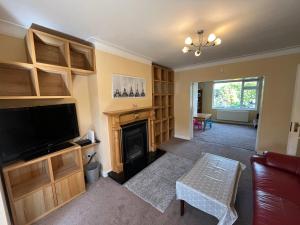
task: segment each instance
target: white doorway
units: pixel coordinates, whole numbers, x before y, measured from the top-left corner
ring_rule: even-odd
[[[202,82],[196,82],[191,84],[191,104],[192,102],[191,117],[193,139],[197,141],[203,141],[216,143],[249,150],[255,151],[257,139],[259,115],[261,111],[261,106],[264,78],[262,77],[250,77],[246,78],[241,78],[226,80],[221,80]],[[200,128],[197,124],[197,120],[200,120]]]
[[[296,155],[300,156],[300,65],[298,65],[297,73],[296,76],[295,87],[293,103],[292,109],[291,122],[289,135],[288,139],[287,152],[290,155]]]

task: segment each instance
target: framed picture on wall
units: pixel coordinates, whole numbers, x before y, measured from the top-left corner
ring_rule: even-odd
[[[143,78],[130,76],[117,74],[113,74],[112,81],[112,94],[113,98],[141,98],[146,97],[146,80]]]

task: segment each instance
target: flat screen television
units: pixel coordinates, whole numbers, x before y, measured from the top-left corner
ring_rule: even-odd
[[[58,105],[42,106],[34,107],[18,108],[0,109],[0,150],[2,163],[5,163],[21,159],[24,160],[45,154],[52,151],[53,147],[79,136],[78,124],[75,104],[62,104]]]

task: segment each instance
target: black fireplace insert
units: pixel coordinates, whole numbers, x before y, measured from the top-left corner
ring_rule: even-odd
[[[154,152],[149,152],[148,127],[148,120],[144,120],[135,122],[121,126],[122,130],[121,131],[121,146],[123,167],[123,171],[119,173],[112,171],[108,173],[109,177],[110,177],[120,184],[124,183],[136,174],[160,157],[165,153],[165,151],[158,149]]]
[[[142,120],[144,121],[139,121],[122,126],[122,135],[121,144],[123,164],[124,173],[128,176],[132,176],[144,168],[147,164],[148,142],[148,134],[147,130],[148,130],[147,120]]]

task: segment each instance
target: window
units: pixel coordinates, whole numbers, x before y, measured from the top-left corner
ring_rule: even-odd
[[[258,90],[259,84],[259,79],[245,79],[243,80],[223,81],[219,82],[215,82],[213,86],[213,109],[244,109],[253,110],[257,109]]]

